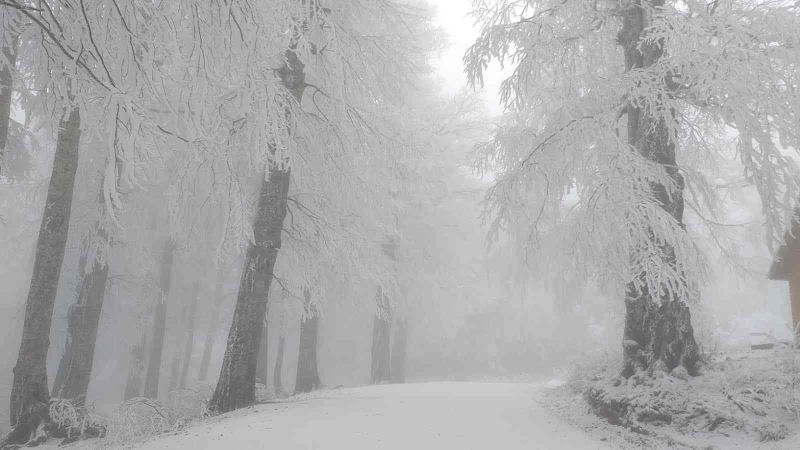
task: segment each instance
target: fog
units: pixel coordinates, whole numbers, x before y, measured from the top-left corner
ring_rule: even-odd
[[[82,439],[96,428],[110,446],[132,444],[195,424],[188,436],[203,442],[208,417],[256,405],[256,414],[293,421],[259,407],[285,404],[289,414],[354,415],[363,409],[326,410],[319,399],[428,400],[431,411],[466,392],[497,399],[537,397],[531,434],[557,436],[537,418],[560,413],[575,446],[608,441],[597,423],[662,430],[663,423],[609,416],[602,401],[653,384],[638,377],[706,387],[729,375],[738,392],[756,388],[760,368],[735,373],[719,365],[754,357],[753,339],[767,341],[777,360],[797,360],[789,282],[767,277],[781,247],[792,253],[800,186],[796,48],[798,9],[744,1],[721,7],[671,2],[632,37],[610,1],[585,7],[547,1],[495,2],[391,0],[372,3],[270,0],[254,6],[232,6],[228,22],[213,3],[135,1],[121,7],[111,0],[80,14],[66,2],[45,2],[54,9],[47,15],[31,1],[2,2],[3,91],[8,126],[0,166],[0,429],[0,448],[73,433],[77,425],[63,421],[63,400],[81,421]],[[775,419],[779,440],[797,438],[796,419]],[[165,424],[144,430],[141,404],[157,409]],[[765,435],[749,419],[733,419],[743,439]],[[272,439],[286,448],[304,448],[289,435]],[[609,448],[646,444],[623,437]],[[365,387],[409,384],[409,391]],[[324,448],[345,448],[347,440],[331,440]],[[693,435],[669,420],[679,435]],[[724,46],[715,33],[731,33]]]

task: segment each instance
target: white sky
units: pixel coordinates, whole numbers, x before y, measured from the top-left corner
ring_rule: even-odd
[[[444,29],[451,45],[443,52],[436,66],[439,73],[446,82],[446,91],[450,94],[455,94],[465,87],[467,81],[463,68],[462,58],[469,46],[473,43],[479,32],[478,28],[474,26],[474,19],[468,15],[471,10],[472,0],[428,0],[437,10],[436,23]],[[484,92],[489,110],[493,113],[501,113],[498,91],[501,78],[499,68],[493,67],[486,76],[486,85]]]

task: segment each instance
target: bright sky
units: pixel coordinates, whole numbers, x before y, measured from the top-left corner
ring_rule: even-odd
[[[449,48],[442,53],[440,61],[437,65],[440,74],[447,84],[446,89],[449,94],[455,94],[465,87],[467,81],[464,73],[462,58],[467,49],[475,40],[479,31],[474,25],[474,19],[468,15],[471,10],[472,0],[429,0],[437,10],[437,24],[444,29],[451,44]],[[486,85],[484,92],[491,113],[500,113],[498,90],[501,78],[499,69],[495,67],[490,70],[486,77]]]

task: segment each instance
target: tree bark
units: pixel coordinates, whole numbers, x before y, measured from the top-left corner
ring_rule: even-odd
[[[144,396],[152,399],[158,398],[161,365],[165,335],[167,314],[167,304],[170,293],[173,262],[174,258],[175,244],[172,240],[168,240],[165,244],[162,254],[160,269],[160,295],[154,313],[151,346],[144,390]]]
[[[301,321],[301,326],[299,350],[298,363],[295,387],[295,394],[309,392],[320,388],[320,380],[318,372],[317,353],[318,329],[319,315],[317,309],[311,302],[311,296],[309,291],[305,289],[304,293],[305,313]]]
[[[391,311],[388,301],[381,288],[378,288],[377,297],[378,310],[374,319],[371,358],[371,384],[377,384],[391,381],[390,358],[391,316]]]
[[[207,380],[208,369],[213,348],[215,334],[217,330],[217,319],[223,296],[223,289],[226,272],[223,270],[219,270],[215,286],[213,302],[214,302],[212,313],[209,318],[205,341],[198,374],[198,380],[203,381]]]
[[[255,242],[251,243],[247,252],[245,265],[240,284],[238,296],[219,379],[209,409],[220,413],[251,405],[255,400],[255,376],[259,343],[261,338],[266,311],[268,294],[273,276],[273,270],[281,244],[281,236],[283,223],[286,213],[290,173],[284,170],[272,169],[267,180],[263,181],[258,206],[258,214],[254,227]]]
[[[105,260],[93,260],[91,271],[84,273],[87,258],[90,258],[90,243],[86,243],[83,247],[81,270],[82,280],[77,302],[70,307],[68,314],[67,342],[59,366],[52,392],[53,397],[68,399],[78,405],[83,405],[85,401],[91,374],[97,335],[104,297],[109,268]],[[98,226],[98,238],[102,239],[107,242],[107,234],[103,228]]]
[[[147,341],[146,334],[143,334],[140,342],[132,347],[131,352],[128,378],[126,384],[124,395],[124,401],[141,396],[143,392],[143,384],[145,376],[145,371],[147,348]]]
[[[622,376],[628,377],[639,371],[652,372],[656,370],[669,372],[682,367],[691,375],[696,375],[699,358],[688,305],[675,298],[657,298],[645,289],[638,288],[632,282],[627,288],[625,301],[626,307],[625,326],[623,342],[623,363]],[[677,136],[672,135],[665,120],[653,114],[652,110],[665,109],[664,105],[651,105],[645,109],[640,102],[632,101],[626,106],[628,139],[630,144],[646,159],[661,166],[674,181],[675,189],[654,182],[651,186],[653,194],[663,208],[682,226],[684,205],[683,194],[684,182],[676,162]],[[623,25],[618,36],[618,41],[624,50],[627,71],[646,68],[658,62],[664,53],[660,44],[642,42],[654,9],[663,6],[664,0],[637,0],[623,12]],[[674,249],[662,246],[665,254],[672,255],[665,263],[675,266]],[[673,82],[667,77],[663,81],[666,92],[671,92]]]
[[[394,340],[392,345],[391,358],[391,378],[393,383],[405,383],[405,371],[407,336],[407,322],[403,320],[398,321]]]
[[[265,316],[269,289],[273,276],[273,270],[281,244],[281,237],[283,222],[286,215],[290,175],[290,171],[270,163],[268,176],[262,183],[256,218],[253,228],[255,238],[248,248],[233,320],[229,334],[222,368],[215,392],[209,405],[209,410],[221,413],[254,404],[255,399],[255,376],[258,348]],[[304,66],[291,48],[284,53],[284,64],[278,71],[284,87],[290,91],[299,104],[302,98],[305,86]]]
[[[283,396],[284,390],[282,384],[282,366],[284,357],[285,343],[285,336],[280,336],[279,338],[276,356],[276,361],[274,369],[274,384],[275,392],[276,396]]]
[[[186,322],[187,334],[183,358],[183,363],[181,371],[179,386],[180,389],[185,389],[187,384],[188,372],[193,352],[194,337],[195,331],[195,321],[199,290],[199,283],[195,282],[193,290],[193,300],[187,312]]]
[[[49,409],[49,394],[46,364],[54,304],[58,286],[68,232],[74,184],[79,155],[80,127],[80,113],[75,107],[59,125],[55,154],[45,207],[40,227],[30,288],[27,300],[20,349],[14,372],[10,406],[10,413],[12,430],[0,445],[23,444],[50,424]]]
[[[257,358],[257,367],[256,380],[267,386],[269,377],[268,354],[269,354],[268,349],[269,344],[268,335],[268,321],[264,319],[262,329],[262,336],[259,345],[259,352]]]

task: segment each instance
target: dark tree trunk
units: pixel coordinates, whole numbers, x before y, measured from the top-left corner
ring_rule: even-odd
[[[295,387],[295,394],[309,392],[320,388],[320,383],[317,360],[317,347],[319,315],[316,308],[311,302],[310,292],[305,289],[304,294],[305,312],[301,322],[300,340],[298,362]]]
[[[128,378],[126,384],[124,395],[124,400],[128,400],[134,398],[142,396],[146,365],[147,343],[146,335],[143,334],[140,342],[132,347],[131,352]]]
[[[199,283],[195,282],[193,290],[193,300],[187,312],[186,322],[187,334],[183,358],[183,363],[181,371],[179,386],[180,389],[185,389],[187,384],[188,372],[193,352],[194,337],[195,331],[195,323],[196,313],[199,291]]]
[[[86,259],[91,257],[90,243],[84,243],[81,267],[82,280],[77,302],[68,311],[68,321],[67,340],[64,353],[61,359],[52,391],[53,397],[68,399],[79,406],[84,404],[92,370],[95,347],[109,269],[106,261],[101,259],[93,261],[91,270],[85,274]],[[107,233],[99,227],[97,237],[107,242]]]
[[[78,109],[72,109],[66,118],[60,122],[55,154],[45,207],[40,227],[30,288],[27,300],[20,349],[14,373],[10,404],[11,432],[0,445],[25,443],[39,432],[40,427],[50,425],[49,408],[49,394],[46,364],[53,310],[67,238],[75,177],[78,163],[80,134],[80,117]]]
[[[406,355],[407,333],[407,322],[403,320],[398,321],[394,340],[392,345],[391,358],[391,377],[393,383],[405,383],[405,367]]]
[[[262,337],[263,323],[266,313],[268,293],[273,276],[273,270],[281,244],[282,227],[286,212],[290,175],[288,171],[271,169],[267,180],[263,181],[258,206],[258,214],[253,228],[255,240],[248,248],[238,296],[219,379],[210,404],[210,410],[220,413],[251,405],[255,400],[255,376],[259,344]]]
[[[268,347],[269,343],[268,336],[268,322],[265,320],[263,321],[262,336],[260,340],[257,361],[257,367],[256,380],[267,386],[269,377],[268,354],[269,356]]]
[[[628,377],[639,371],[659,370],[668,372],[682,367],[691,375],[696,375],[699,357],[692,326],[689,307],[678,299],[670,298],[657,298],[645,289],[637,289],[632,282],[626,292],[626,318],[623,342],[624,361],[622,375]],[[676,188],[654,183],[651,188],[655,198],[660,202],[660,206],[682,225],[684,204],[683,195],[684,182],[676,162],[677,136],[671,135],[665,120],[652,113],[653,109],[663,109],[664,105],[649,105],[645,108],[639,103],[631,101],[626,108],[628,122],[627,126],[629,143],[646,159],[661,166],[674,181]],[[662,47],[656,43],[643,43],[644,31],[649,24],[653,9],[664,5],[663,0],[637,0],[623,12],[623,25],[617,39],[624,50],[627,71],[648,67],[658,62],[663,53]],[[664,264],[675,264],[673,249],[663,247],[664,253],[671,256]],[[673,88],[672,79],[663,80],[666,93]]]
[[[208,370],[214,343],[215,334],[217,330],[217,320],[223,296],[223,288],[225,280],[225,276],[226,272],[221,269],[218,273],[215,287],[213,300],[214,304],[209,320],[207,328],[205,341],[198,374],[198,380],[203,381],[207,379]]]
[[[284,355],[285,345],[285,336],[280,336],[279,338],[276,356],[276,361],[274,369],[274,384],[275,392],[276,396],[283,396],[284,390],[282,384],[282,367]]]
[[[257,215],[253,228],[254,240],[248,248],[232,324],[229,332],[223,364],[215,392],[209,404],[209,410],[221,413],[253,404],[255,400],[255,376],[258,348],[266,312],[267,298],[280,245],[283,222],[286,215],[290,172],[273,164],[269,168],[268,177],[263,181],[258,204]],[[305,86],[304,66],[294,51],[290,49],[284,53],[284,64],[278,71],[284,87],[293,94],[299,104],[302,98]]]
[[[170,372],[170,378],[168,388],[168,392],[175,391],[178,387],[179,383],[180,363],[180,358],[177,354],[173,355]]]
[[[12,19],[4,17],[0,17],[5,22],[0,29],[6,36],[0,36],[1,40],[7,36],[11,38],[11,42],[6,42],[0,50],[7,62],[0,67],[0,175],[3,175],[4,160],[7,146],[11,107],[13,94],[13,78],[12,74],[16,61],[16,57],[18,40],[16,34],[13,30],[7,30],[3,29],[6,25],[11,25]],[[2,14],[11,14],[8,10]]]
[[[160,269],[160,292],[158,301],[154,312],[153,323],[153,329],[151,341],[151,346],[144,390],[144,396],[152,399],[158,398],[161,366],[166,328],[167,310],[167,302],[170,294],[172,270],[174,257],[175,245],[173,241],[169,240],[165,244],[162,255]]]
[[[391,311],[388,300],[380,287],[377,293],[377,304],[378,308],[374,320],[371,356],[371,384],[377,384],[391,381],[390,360],[391,318]]]

